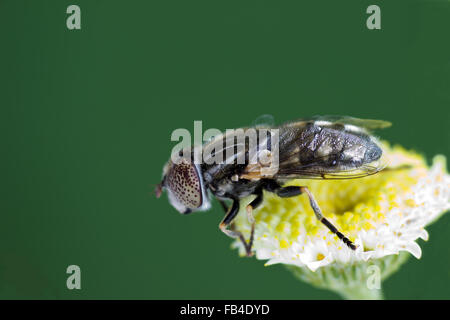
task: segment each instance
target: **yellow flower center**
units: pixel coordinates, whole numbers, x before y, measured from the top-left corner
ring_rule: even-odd
[[[334,180],[313,180],[303,179],[293,180],[285,185],[307,186],[316,199],[325,217],[330,221],[353,242],[361,230],[368,231],[385,222],[386,214],[398,206],[398,195],[404,194],[409,191],[412,186],[416,184],[421,174],[411,175],[409,168],[392,168],[360,179]],[[271,192],[264,192],[264,203],[254,213],[257,229],[260,224],[265,224],[271,235],[256,233],[260,237],[274,237],[279,240],[280,248],[286,249],[302,235],[310,237],[322,238],[327,241],[329,246],[333,240],[340,250],[342,245],[336,236],[330,236],[331,232],[321,222],[317,220],[311,207],[307,195],[302,195],[289,198],[281,198]],[[409,159],[417,160],[413,167],[426,173],[426,166],[419,155],[396,147],[394,150],[408,156]],[[250,228],[245,215],[241,214],[237,221],[237,225],[248,234]],[[415,206],[414,200],[405,200],[408,206]],[[321,255],[319,260],[324,259]]]

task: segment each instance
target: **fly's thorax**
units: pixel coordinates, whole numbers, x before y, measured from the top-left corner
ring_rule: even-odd
[[[219,198],[238,198],[238,199],[246,197],[254,193],[257,188],[262,184],[262,180],[252,181],[245,179],[241,179],[235,180],[232,175],[231,177],[227,177],[220,180],[213,181],[210,188],[214,195]]]

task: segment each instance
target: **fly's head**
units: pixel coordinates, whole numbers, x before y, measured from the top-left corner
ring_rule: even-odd
[[[156,188],[155,192],[158,198],[160,196],[163,190],[167,190],[169,201],[173,207],[183,214],[187,214],[196,211],[202,211],[207,210],[210,206],[210,202],[207,196],[206,188],[203,181],[202,174],[200,166],[185,158],[181,158],[175,163],[171,160],[164,166],[163,173],[163,178],[161,182]]]

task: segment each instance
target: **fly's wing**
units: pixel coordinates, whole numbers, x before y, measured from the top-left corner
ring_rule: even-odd
[[[274,176],[274,178],[281,179],[319,179],[334,180],[351,179],[360,178],[375,174],[383,170],[387,165],[379,161],[378,163],[368,164],[355,168],[342,169],[331,171],[323,170],[323,168],[316,166],[312,164],[308,165],[300,164],[286,164],[288,165],[280,164],[278,172]]]
[[[274,127],[275,123],[274,117],[272,115],[268,114],[263,114],[255,119],[252,124],[252,127],[257,128],[267,128]]]
[[[304,119],[300,119],[297,121],[290,124],[291,125],[296,125],[297,123],[310,122],[314,122],[332,125],[350,125],[367,130],[368,131],[372,131],[378,129],[382,129],[390,127],[392,123],[388,121],[371,119],[362,119],[348,116],[330,115],[323,116],[315,116],[310,118]]]
[[[338,169],[332,168],[328,169],[320,165],[320,158],[316,158],[309,163],[298,163],[298,155],[293,154],[293,156],[282,160],[276,170],[270,171],[274,173],[270,175],[263,174],[261,165],[248,165],[244,173],[240,175],[240,178],[252,180],[256,180],[266,178],[285,180],[298,179],[314,179],[333,180],[352,179],[366,177],[377,173],[383,170],[387,167],[386,163],[382,160],[369,164],[365,164],[361,166],[353,168],[342,168]]]
[[[261,167],[249,165],[248,169],[239,177],[243,179],[254,180],[264,179],[264,178],[285,180],[302,179],[336,180],[353,179],[365,177],[378,173],[386,168],[385,164],[366,165],[356,168],[344,170],[330,171],[324,171],[317,167],[310,167],[306,165],[295,165],[289,164],[287,165],[281,164],[278,170],[275,174],[269,175],[261,172]]]
[[[356,146],[350,144],[341,148],[337,151],[332,150],[322,156],[301,157],[307,149],[308,144],[302,146],[301,144],[305,137],[306,128],[311,124],[311,121],[305,120],[289,124],[284,128],[280,138],[280,143],[278,163],[278,169],[271,175],[262,174],[261,165],[248,165],[241,178],[253,180],[264,178],[283,179],[351,179],[365,177],[379,172],[387,166],[382,159],[370,163],[366,163],[356,166],[349,164],[345,165],[341,163],[337,166],[331,166],[327,163],[327,159],[338,158],[340,153],[348,151]]]
[[[386,163],[381,160],[370,164],[365,164],[361,166],[353,168],[343,168],[337,169],[333,168],[329,170],[319,164],[320,160],[317,158],[308,163],[299,163],[294,155],[292,158],[286,159],[280,162],[278,168],[268,172],[274,172],[271,174],[265,174],[261,169],[263,168],[259,165],[248,165],[244,173],[240,175],[240,178],[252,180],[256,180],[266,178],[285,180],[298,179],[313,179],[336,180],[361,178],[375,174],[383,170],[387,167]]]

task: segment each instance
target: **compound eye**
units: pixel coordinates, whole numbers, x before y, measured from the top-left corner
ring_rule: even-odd
[[[167,188],[172,194],[178,203],[173,205],[176,207],[183,207],[189,210],[183,210],[183,212],[189,212],[200,207],[201,207],[203,201],[202,196],[201,182],[198,170],[195,165],[183,159],[180,164],[173,164],[172,168],[170,169],[166,178]]]

